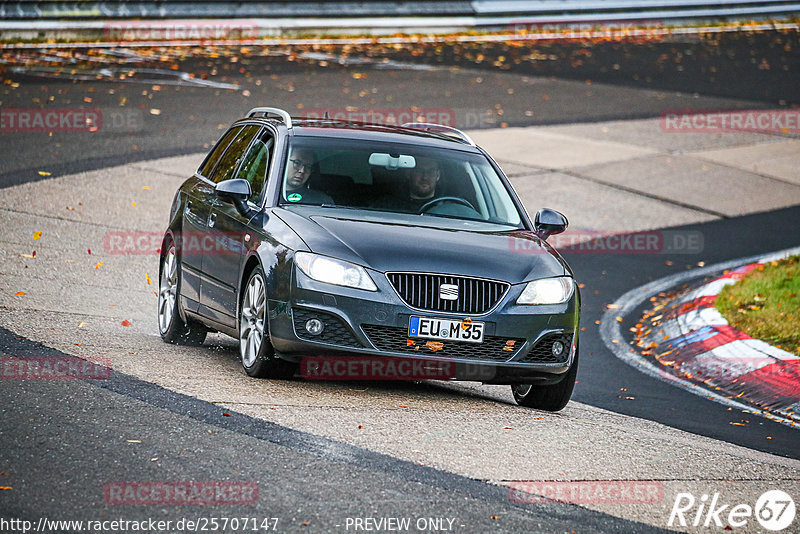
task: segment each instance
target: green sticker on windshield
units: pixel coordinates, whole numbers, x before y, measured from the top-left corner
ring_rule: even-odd
[[[302,199],[301,195],[297,193],[293,193],[293,194],[288,195],[287,200],[291,202],[298,202]]]

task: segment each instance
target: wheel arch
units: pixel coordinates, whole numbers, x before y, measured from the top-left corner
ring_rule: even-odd
[[[242,303],[241,304],[247,282],[250,276],[255,269],[260,266],[262,267],[262,272],[264,272],[262,263],[258,255],[254,253],[250,255],[245,262],[240,279],[237,297],[237,306],[236,310],[237,328],[238,328],[239,315]],[[265,284],[265,291],[267,299],[269,299],[268,288],[267,284]],[[267,316],[267,318],[267,324],[269,321]],[[266,273],[264,275],[266,278]]]

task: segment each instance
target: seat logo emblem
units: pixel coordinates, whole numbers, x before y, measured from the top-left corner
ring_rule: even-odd
[[[441,284],[439,290],[439,295],[440,299],[445,300],[457,300],[459,295],[458,286],[451,284]]]

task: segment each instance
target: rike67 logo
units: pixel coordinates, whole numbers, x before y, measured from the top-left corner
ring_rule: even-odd
[[[690,493],[682,492],[677,494],[667,526],[672,527],[723,527],[726,531],[744,527],[746,531],[751,532],[758,528],[751,522],[756,519],[761,527],[770,531],[781,531],[792,525],[796,514],[796,506],[790,495],[780,490],[770,490],[762,494],[756,501],[755,506],[744,503],[734,505],[723,502],[718,492],[711,496],[704,494],[698,499]]]

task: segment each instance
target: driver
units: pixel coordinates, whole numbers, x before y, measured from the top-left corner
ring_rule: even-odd
[[[408,193],[405,197],[388,196],[380,199],[374,203],[373,207],[389,208],[401,211],[417,213],[420,208],[435,198],[437,185],[439,181],[441,172],[439,164],[436,160],[425,157],[416,157],[416,166],[410,171]]]

